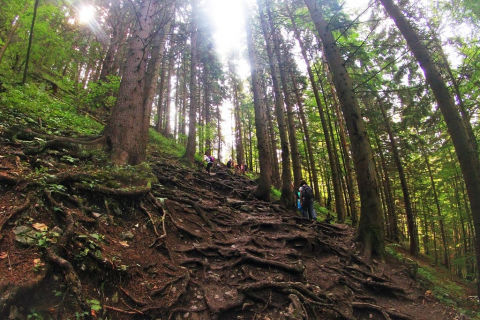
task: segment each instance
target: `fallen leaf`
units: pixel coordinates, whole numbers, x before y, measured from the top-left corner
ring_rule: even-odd
[[[125,241],[118,241],[120,242],[118,243],[124,247],[129,247],[129,244]]]
[[[32,227],[37,230],[40,231],[46,231],[48,230],[48,226],[43,223],[35,223],[31,225],[33,226]]]
[[[36,268],[44,266],[45,264],[41,259],[37,258],[36,257],[33,261],[34,267]]]
[[[8,257],[8,253],[6,252],[0,252],[0,259],[4,259]]]

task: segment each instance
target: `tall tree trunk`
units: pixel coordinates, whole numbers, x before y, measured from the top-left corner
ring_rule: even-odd
[[[31,49],[33,38],[34,28],[39,2],[39,0],[35,0],[32,21],[30,29],[29,38],[26,56],[24,71],[23,75],[22,84],[25,84],[27,79],[28,68],[30,57]]]
[[[380,98],[377,102],[377,104],[380,110],[384,121],[385,128],[389,137],[390,147],[393,157],[396,166],[399,174],[404,201],[405,209],[407,220],[407,226],[410,239],[410,255],[417,256],[419,252],[418,239],[418,231],[411,203],[410,196],[403,166],[401,161],[400,156],[395,138],[391,126],[389,117],[387,115],[381,100]]]
[[[292,182],[290,159],[290,151],[287,133],[287,127],[284,112],[281,89],[278,77],[279,73],[278,66],[274,61],[273,45],[267,25],[264,13],[265,7],[265,0],[258,0],[259,11],[264,40],[265,38],[267,52],[273,86],[275,103],[275,109],[279,132],[282,152],[282,179],[281,202],[287,207],[291,208],[295,206],[293,191],[291,186]]]
[[[325,55],[332,74],[338,96],[341,103],[349,134],[352,148],[354,162],[356,170],[361,203],[361,213],[357,239],[363,244],[363,254],[368,257],[375,256],[383,257],[384,253],[384,224],[377,180],[372,155],[372,151],[368,139],[365,124],[362,118],[358,102],[354,94],[352,82],[345,67],[345,65],[334,38],[329,28],[327,23],[323,17],[318,4],[315,0],[304,0],[307,6],[318,33],[322,40]]]
[[[204,90],[204,106],[205,124],[204,128],[205,144],[205,148],[206,152],[210,153],[212,148],[211,135],[212,131],[211,122],[211,96],[210,98],[211,92],[211,86],[210,67],[209,65],[210,59],[206,58],[203,64],[204,73],[203,76],[204,82],[203,80]]]
[[[282,41],[281,37],[276,29],[276,28],[271,8],[271,1],[265,1],[267,14],[270,28],[270,32],[273,46],[273,52],[277,60],[278,67],[281,83],[281,87],[283,90],[284,102],[286,106],[287,114],[287,126],[293,173],[293,181],[295,188],[299,187],[302,174],[301,171],[301,161],[296,136],[296,132],[293,109],[293,103],[291,95],[290,81],[288,80],[289,66],[287,59],[288,53],[285,49],[283,54],[281,48]]]
[[[196,1],[192,0],[193,13],[192,15],[191,38],[191,50],[190,73],[190,98],[189,121],[189,130],[186,149],[185,158],[189,163],[193,163],[196,150],[196,135],[197,113],[198,107],[197,84],[197,69],[198,57],[197,40],[198,36],[197,23],[197,18],[198,10]]]
[[[280,174],[280,170],[278,161],[277,148],[277,140],[275,134],[275,130],[273,122],[271,100],[269,95],[265,95],[265,108],[268,124],[269,142],[272,158],[272,184],[276,187],[274,188],[280,189],[282,185]],[[265,79],[263,76],[262,81],[262,87],[265,92],[267,91],[266,86]]]
[[[290,69],[290,75],[299,110],[299,115],[301,124],[303,128],[305,139],[306,152],[308,156],[308,160],[312,177],[315,195],[317,201],[320,201],[320,196],[318,176],[316,165],[313,152],[311,140],[306,117],[305,116],[303,101],[297,82],[296,78],[291,68]]]
[[[447,269],[450,269],[448,250],[448,246],[444,224],[444,219],[442,215],[439,201],[433,174],[428,156],[424,150],[422,150],[422,154],[424,158],[426,167],[428,172],[435,203],[437,216],[439,223],[442,240],[444,252],[444,264]]]
[[[270,201],[271,177],[271,173],[272,171],[270,151],[267,146],[267,135],[265,107],[262,99],[262,95],[260,91],[260,75],[259,73],[261,69],[258,61],[257,54],[254,44],[252,26],[252,22],[250,19],[247,23],[247,42],[249,59],[251,67],[251,74],[252,88],[254,99],[255,121],[260,168],[260,176],[258,186],[255,193],[256,197],[263,200]]]
[[[341,183],[340,170],[339,165],[337,159],[337,155],[335,147],[335,143],[333,137],[333,131],[329,129],[329,125],[323,105],[327,106],[328,104],[325,91],[323,86],[321,80],[319,80],[320,88],[321,89],[324,103],[317,102],[317,106],[325,138],[327,148],[329,163],[331,168],[333,189],[334,192],[337,217],[340,222],[343,222],[345,217],[345,209],[341,187]],[[320,95],[319,97],[318,87],[315,85],[317,93],[316,100],[320,101]],[[316,68],[318,78],[321,79],[321,75]],[[315,96],[315,90],[314,93]]]
[[[448,128],[448,130],[453,142],[467,188],[474,222],[477,266],[480,265],[480,196],[480,164],[474,142],[470,140],[465,124],[460,117],[449,91],[435,65],[425,45],[423,44],[415,31],[392,0],[380,0],[388,13],[392,18],[406,40],[408,45],[424,72],[427,81],[430,85]],[[480,297],[480,274],[477,267],[477,292]]]
[[[119,164],[130,164],[134,165],[143,162],[146,156],[146,149],[148,138],[148,121],[145,125],[146,117],[149,120],[150,113],[145,110],[144,100],[146,67],[148,54],[146,52],[147,49],[144,44],[148,42],[153,30],[153,23],[152,14],[157,11],[156,2],[144,0],[137,11],[138,15],[138,20],[128,44],[129,50],[125,68],[125,73],[121,81],[119,93],[116,104],[114,106],[110,120],[105,129],[105,134],[107,145],[111,152],[111,157],[113,162]]]
[[[167,85],[166,92],[165,115],[165,119],[163,131],[164,136],[169,137],[171,136],[171,123],[170,119],[171,115],[171,81],[173,73],[174,73],[175,55],[173,51],[173,47],[172,49],[171,47],[170,54],[168,61],[168,74],[166,84]]]
[[[229,65],[230,70],[231,78],[233,93],[234,120],[235,128],[235,142],[236,158],[236,162],[241,164],[245,162],[244,155],[243,133],[242,126],[241,118],[240,101],[240,95],[239,97],[240,85],[238,80],[236,77],[234,68],[232,64]]]
[[[182,85],[181,102],[182,108],[180,113],[179,128],[179,133],[180,139],[179,139],[182,144],[185,144],[186,128],[186,123],[187,89],[187,77],[188,71],[187,64],[187,60],[185,55],[183,55],[182,60]]]
[[[394,201],[392,193],[392,189],[389,174],[387,165],[380,140],[376,134],[375,138],[378,150],[378,153],[380,157],[381,165],[383,173],[383,185],[388,216],[389,225],[391,237],[391,241],[392,240],[398,243],[400,241],[397,215],[395,210]]]

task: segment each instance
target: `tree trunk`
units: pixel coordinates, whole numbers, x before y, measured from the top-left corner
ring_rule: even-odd
[[[267,52],[273,86],[275,103],[275,110],[277,119],[280,138],[280,142],[282,151],[282,174],[281,176],[282,180],[281,201],[286,207],[291,208],[295,206],[293,191],[291,186],[292,182],[290,159],[290,151],[287,133],[287,127],[284,112],[281,89],[278,77],[279,73],[278,66],[274,60],[273,45],[267,25],[264,13],[265,7],[265,0],[258,0],[259,11],[264,40],[265,38]]]
[[[421,41],[415,31],[392,0],[380,0],[388,13],[392,18],[406,40],[408,45],[424,72],[426,79],[432,90],[447,125],[449,133],[453,142],[467,188],[474,222],[475,232],[476,253],[477,265],[480,265],[480,196],[480,165],[477,152],[476,154],[475,144],[471,141],[464,123],[460,117],[451,95],[435,65],[426,47]],[[477,292],[480,297],[480,274],[477,267]]]
[[[433,174],[429,160],[426,152],[422,150],[422,154],[424,158],[431,185],[432,190],[436,207],[437,218],[439,221],[440,230],[441,234],[444,251],[444,264],[447,269],[450,269],[448,250],[448,246],[444,224],[444,219],[442,215],[439,201],[435,183],[434,181]]]
[[[28,44],[26,56],[24,71],[23,75],[22,84],[25,84],[27,79],[28,68],[30,57],[31,49],[33,38],[34,25],[35,25],[36,18],[39,2],[39,0],[35,0],[32,21],[30,29],[29,39]]]
[[[145,125],[146,118],[149,122],[150,113],[145,110],[144,100],[146,67],[148,54],[146,52],[147,49],[144,44],[148,42],[153,30],[153,23],[152,14],[157,11],[156,3],[144,0],[140,5],[138,12],[138,20],[128,44],[129,50],[125,67],[125,72],[120,85],[119,95],[115,106],[114,106],[110,120],[105,129],[105,134],[107,145],[111,153],[112,162],[119,164],[129,164],[134,165],[143,162],[146,156],[146,149],[148,138],[148,121]]]
[[[235,127],[235,142],[236,158],[236,162],[241,164],[245,162],[244,156],[243,133],[241,120],[240,99],[239,93],[240,89],[240,85],[238,80],[236,77],[234,68],[233,64],[229,64],[233,94],[234,119]]]
[[[283,54],[281,48],[282,40],[276,28],[271,9],[271,1],[266,1],[266,9],[270,28],[270,32],[273,46],[273,52],[277,60],[278,67],[281,83],[281,87],[283,90],[284,102],[286,106],[287,114],[286,125],[287,123],[288,136],[289,140],[293,173],[293,181],[295,188],[299,187],[302,176],[301,162],[296,135],[296,129],[293,110],[293,103],[291,95],[290,81],[288,80],[289,66],[287,59],[289,53],[285,50],[283,50]]]
[[[375,136],[378,152],[380,157],[381,165],[383,173],[383,185],[388,216],[391,239],[392,240],[398,243],[400,241],[398,225],[398,220],[397,215],[395,210],[394,201],[392,193],[392,189],[389,174],[388,169],[380,140],[376,134]]]
[[[196,0],[192,0],[193,14],[192,13],[191,48],[190,75],[190,99],[189,122],[189,130],[187,142],[186,152],[184,157],[189,163],[193,163],[196,150],[196,135],[197,113],[198,108],[197,85],[197,63],[198,57],[197,40],[198,36],[197,23],[197,16],[198,12]]]
[[[252,27],[252,22],[251,20],[247,22],[247,42],[249,59],[251,67],[251,74],[252,88],[254,99],[255,121],[260,168],[260,176],[258,186],[255,193],[256,197],[262,200],[268,201],[270,200],[271,178],[271,173],[272,171],[270,150],[268,150],[267,143],[267,135],[265,107],[262,100],[262,95],[260,91],[260,77],[259,72],[261,69],[258,62],[257,53],[254,44]]]
[[[380,110],[384,121],[385,128],[389,137],[390,144],[390,148],[393,156],[394,161],[398,171],[403,195],[406,214],[408,231],[410,239],[410,255],[417,256],[419,252],[418,240],[418,232],[414,214],[413,214],[410,196],[403,166],[400,157],[396,141],[391,127],[390,120],[386,113],[381,100],[380,99],[376,102]]]
[[[275,136],[275,130],[273,122],[271,110],[272,110],[271,104],[271,100],[269,95],[265,95],[265,108],[268,124],[269,142],[272,158],[272,183],[277,189],[281,189],[282,184],[280,174],[280,170],[278,161],[277,148],[277,140]],[[266,92],[265,78],[262,78],[262,86],[264,91]]]
[[[363,244],[363,254],[369,258],[371,255],[380,257],[384,257],[384,227],[382,210],[380,201],[379,192],[372,155],[372,151],[368,139],[365,124],[362,118],[358,102],[354,94],[353,85],[345,67],[344,62],[335,41],[334,37],[322,15],[318,3],[314,0],[305,0],[306,4],[323,44],[324,52],[332,74],[338,96],[341,103],[351,142],[354,162],[357,174],[357,181],[359,189],[361,204],[361,213],[357,239]]]
[[[165,118],[163,132],[164,136],[169,137],[171,136],[171,123],[170,119],[171,113],[171,84],[172,74],[174,73],[175,55],[173,51],[173,47],[172,49],[171,47],[170,54],[168,61],[168,74],[166,84],[167,85],[166,89],[166,93],[165,114]]]
[[[305,116],[304,108],[303,103],[303,99],[299,90],[295,75],[294,75],[292,70],[290,68],[290,76],[292,83],[295,95],[296,95],[297,103],[299,110],[299,115],[301,124],[303,128],[305,139],[306,152],[308,156],[308,160],[312,177],[315,195],[317,201],[320,201],[320,193],[319,188],[318,175],[311,142],[310,133],[308,127],[307,120]]]

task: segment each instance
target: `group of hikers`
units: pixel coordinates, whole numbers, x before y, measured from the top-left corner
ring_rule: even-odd
[[[226,165],[228,169],[232,169],[233,168],[237,174],[245,174],[246,171],[248,171],[248,166],[245,164],[236,164],[234,161],[230,159],[226,164]],[[206,164],[206,171],[211,174],[211,167],[212,169],[214,162],[215,164],[215,158],[205,153],[204,156],[204,160]]]
[[[299,188],[297,192],[295,193],[297,201],[297,207],[300,212],[304,218],[311,220],[316,220],[316,214],[313,203],[314,197],[312,188],[307,184],[305,180],[301,180]],[[235,162],[230,159],[226,164],[227,168],[231,169],[234,168],[237,174],[244,174],[247,170],[247,164],[235,164]],[[205,163],[206,161],[206,170],[210,175],[212,166],[215,162],[215,158],[205,153],[204,158]]]

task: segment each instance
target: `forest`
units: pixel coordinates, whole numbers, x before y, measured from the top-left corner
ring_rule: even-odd
[[[409,1],[405,0],[0,0],[0,319],[464,319],[480,319],[480,160],[478,151],[480,88],[480,2],[475,0]],[[312,188],[317,221],[305,221],[297,209],[297,191],[303,179]],[[215,157],[212,173],[205,171],[204,155]],[[222,50],[221,28],[231,47]],[[245,169],[226,168],[227,160]]]

